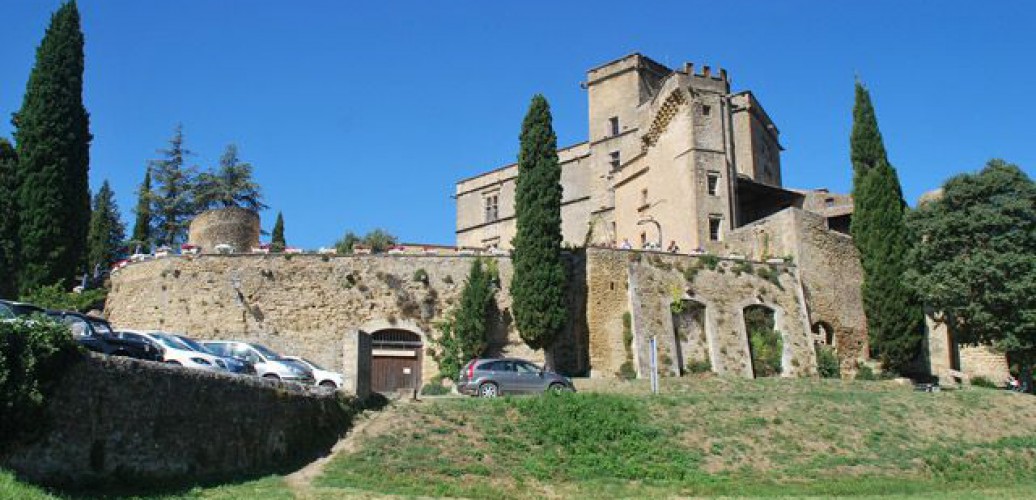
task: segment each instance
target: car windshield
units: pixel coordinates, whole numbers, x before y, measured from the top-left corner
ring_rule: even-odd
[[[167,334],[155,333],[157,334],[151,334],[156,340],[164,346],[172,349],[181,350],[191,350],[187,345],[180,341],[177,337]]]
[[[271,359],[279,359],[282,357],[269,349],[264,346],[257,344],[248,344],[253,348],[265,357]]]
[[[181,336],[176,336],[177,339],[183,343],[192,350],[199,352],[211,354],[215,354],[214,352],[190,338]]]
[[[89,321],[95,332],[102,334],[108,335],[112,334],[112,330],[107,322],[95,320],[91,320]]]

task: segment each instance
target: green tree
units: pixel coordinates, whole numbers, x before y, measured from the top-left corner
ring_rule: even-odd
[[[88,237],[88,259],[87,263],[89,269],[107,269],[116,260],[125,238],[125,230],[113,193],[106,179],[94,198]]]
[[[277,218],[272,232],[271,247],[271,251],[276,252],[283,252],[286,247],[286,242],[284,232],[284,223],[282,213],[278,212]]]
[[[1032,391],[1032,367],[1036,359],[1036,184],[1018,167],[1000,160],[991,160],[979,173],[958,175],[944,183],[941,198],[921,203],[908,217],[910,227],[919,239],[909,253],[909,270],[905,279],[928,306],[945,314],[959,342],[989,344],[1009,354],[1020,366],[1021,378]]]
[[[136,217],[132,235],[130,242],[130,250],[134,252],[141,251],[150,253],[152,242],[151,211],[150,201],[152,196],[151,189],[151,174],[150,169],[147,169],[144,179],[138,191],[138,201],[135,211]]]
[[[37,50],[35,64],[30,75],[21,108],[13,117],[14,136],[17,146],[18,168],[19,241],[21,248],[21,266],[19,284],[23,290],[50,283],[69,283],[85,258],[87,229],[90,217],[90,198],[88,182],[90,133],[89,117],[82,100],[84,61],[84,38],[80,26],[80,18],[75,2],[69,2],[62,5],[52,16],[44,37]]]
[[[397,237],[382,229],[378,228],[368,232],[364,237],[362,243],[370,248],[373,253],[382,253],[386,251],[397,244]]]
[[[903,275],[906,270],[906,254],[910,247],[909,236],[903,219],[905,207],[900,184],[895,169],[889,164],[869,94],[861,84],[857,81],[853,129],[851,137],[851,156],[854,172],[854,210],[851,226],[851,233],[860,255],[863,272],[862,294],[872,352],[876,353],[886,370],[903,374],[909,372],[922,347],[923,312],[918,298],[903,282]]]
[[[567,316],[565,293],[566,273],[561,257],[561,170],[557,154],[557,143],[548,102],[542,95],[535,95],[522,124],[515,198],[517,232],[512,242],[514,275],[511,286],[514,316],[520,335],[527,345],[535,349],[548,348],[564,328]]]
[[[11,298],[17,295],[18,248],[17,244],[18,232],[18,208],[14,198],[17,188],[16,178],[17,172],[17,156],[15,150],[8,140],[0,137],[0,298]]]
[[[362,238],[352,231],[347,231],[343,237],[336,241],[334,245],[338,254],[352,254],[354,250],[355,244],[362,244]]]
[[[193,196],[196,168],[185,166],[186,157],[193,153],[184,147],[184,139],[181,125],[177,125],[168,149],[159,150],[163,158],[149,161],[149,170],[153,175],[156,186],[149,194],[150,202],[150,214],[154,225],[153,244],[174,246],[184,241],[191,218],[197,213]]]
[[[220,159],[220,164],[216,172],[206,172],[199,175],[195,188],[195,199],[199,211],[215,208],[240,207],[249,209],[257,212],[268,207],[262,201],[261,188],[253,179],[253,167],[248,163],[243,163],[238,156],[237,145],[229,144]]]
[[[497,278],[497,273],[493,261],[484,264],[481,259],[475,259],[472,264],[462,292],[459,307],[450,313],[447,320],[438,324],[439,335],[433,340],[432,356],[438,364],[441,377],[455,377],[466,362],[483,354],[487,347],[490,333],[497,315],[495,298]]]

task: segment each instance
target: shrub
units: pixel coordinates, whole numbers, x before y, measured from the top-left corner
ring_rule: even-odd
[[[31,437],[42,429],[45,403],[55,383],[72,363],[80,357],[81,351],[67,327],[61,324],[37,318],[32,320],[13,320],[0,322],[0,446]]]
[[[732,270],[736,276],[740,276],[742,273],[749,274],[754,274],[754,268],[751,262],[745,261],[738,261],[732,268]]]
[[[450,389],[444,386],[440,383],[434,383],[430,384],[427,384],[422,387],[420,394],[425,395],[445,395],[450,393]]]
[[[712,367],[711,363],[707,358],[702,360],[691,360],[687,365],[685,369],[689,373],[696,374],[707,373],[712,371]]]
[[[994,382],[987,378],[983,376],[976,376],[971,379],[971,385],[977,387],[989,388],[994,389],[1000,388]]]
[[[862,380],[871,381],[878,380],[878,378],[870,366],[866,365],[860,365],[857,371],[856,380]]]
[[[35,288],[21,297],[22,301],[34,304],[47,309],[68,310],[82,312],[87,312],[93,309],[103,309],[108,290],[101,288],[88,290],[78,293],[65,291],[59,284]]]
[[[637,378],[636,370],[633,364],[632,360],[627,359],[620,367],[618,372],[616,374],[617,377],[622,380],[632,380]]]
[[[823,378],[840,378],[840,363],[834,350],[831,346],[822,345],[817,347],[818,374]]]
[[[715,270],[719,264],[719,257],[712,255],[701,255],[699,258],[703,265],[710,270]]]
[[[429,282],[429,276],[426,270],[419,268],[414,272],[412,277],[413,281],[421,283],[427,285]]]

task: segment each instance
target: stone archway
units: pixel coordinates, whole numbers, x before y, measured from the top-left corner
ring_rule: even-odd
[[[685,298],[672,302],[671,309],[674,333],[676,338],[677,356],[680,374],[699,373],[712,370],[707,320],[707,306],[703,303],[693,299]]]
[[[835,334],[835,330],[827,321],[815,321],[811,327],[811,330],[814,335],[814,341],[817,343],[828,346],[832,348],[837,348],[837,337]]]
[[[759,304],[754,304],[742,308],[742,315],[744,327],[746,334],[753,376],[755,378],[780,376],[784,370],[784,341],[781,331],[777,328],[776,313],[775,309],[767,305]]]
[[[410,322],[398,321],[394,322],[384,321],[378,321],[366,324],[359,330],[371,336],[371,357],[370,368],[371,391],[383,393],[405,390],[414,390],[420,387],[422,380],[422,366],[424,359],[425,336],[422,331]]]

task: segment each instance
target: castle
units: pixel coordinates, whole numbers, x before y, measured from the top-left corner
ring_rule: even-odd
[[[677,247],[684,250],[721,251],[730,232],[791,206],[823,216],[829,228],[847,233],[852,206],[851,198],[822,191],[786,189],[782,185],[779,130],[751,91],[732,92],[727,71],[685,64],[681,70],[673,70],[639,54],[632,54],[589,70],[584,84],[589,102],[588,141],[558,150],[563,184],[562,229],[564,240],[572,246],[621,246],[626,241],[632,248]],[[456,183],[457,246],[508,249],[515,232],[514,199],[517,164],[511,164]]]

